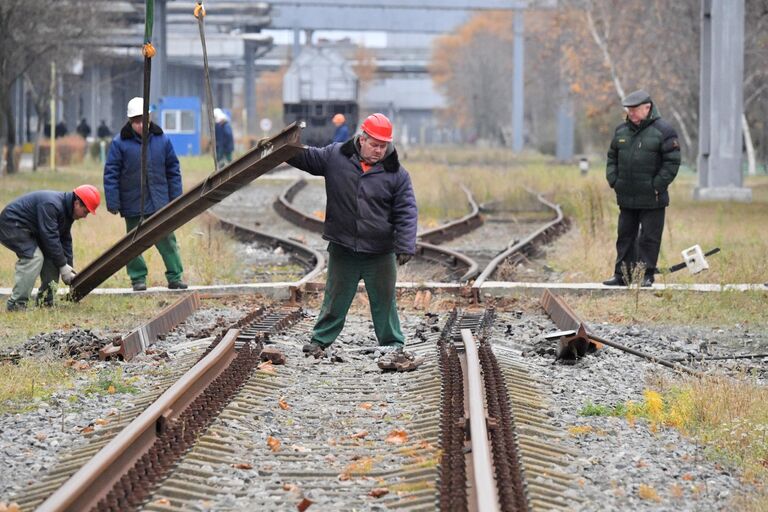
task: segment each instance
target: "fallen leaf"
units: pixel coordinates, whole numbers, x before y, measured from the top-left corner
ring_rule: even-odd
[[[276,373],[276,371],[272,362],[268,360],[259,364],[257,367],[258,370],[268,373],[272,373],[272,374]]]
[[[91,368],[90,364],[85,361],[77,361],[73,366],[74,370],[82,371],[87,370]]]
[[[690,481],[694,480],[694,476],[693,475],[689,473],[685,473],[682,477],[682,479],[686,481]]]
[[[103,426],[108,424],[109,422],[109,420],[99,418],[94,421],[95,425],[99,425]]]
[[[283,486],[283,489],[284,491],[293,492],[298,490],[298,486],[294,484],[285,483]]]
[[[359,405],[359,408],[366,410],[368,410],[372,408],[374,404],[367,402]]]
[[[349,474],[345,472],[338,475],[338,480],[342,481],[346,481],[350,479],[350,475]]]
[[[366,437],[369,433],[367,430],[362,430],[350,435],[350,438],[355,439],[361,439]]]
[[[305,447],[299,445],[293,444],[295,445],[291,445],[291,449],[296,452],[303,453],[311,451],[311,450]]]
[[[112,408],[107,411],[106,416],[111,416],[118,415],[119,413],[118,409],[116,408]]]
[[[639,468],[643,468],[648,466],[648,463],[642,460],[638,460],[636,464],[636,467]]]
[[[110,394],[114,394],[116,391],[116,387],[115,389],[114,385],[110,384],[107,390],[107,392]]]
[[[408,436],[406,432],[402,430],[393,430],[389,434],[385,440],[387,443],[396,444],[403,444],[408,441]]]
[[[35,438],[39,441],[44,441],[46,438],[47,440],[47,434],[43,432],[38,432],[35,436]],[[3,510],[1,509],[0,509],[0,512]],[[2,504],[1,502],[0,505]]]
[[[80,430],[80,433],[83,434],[88,434],[93,432],[94,431],[94,427],[92,425],[88,425]]]
[[[153,502],[155,504],[159,506],[169,506],[171,505],[171,501],[169,499],[165,498],[161,498]]]
[[[281,442],[277,439],[271,436],[268,436],[267,440],[267,444],[272,451],[275,452],[279,451],[281,446]]]
[[[658,494],[653,487],[645,484],[640,484],[638,491],[638,494],[640,498],[651,501],[660,502],[661,500]]]
[[[303,498],[301,502],[297,505],[297,508],[299,512],[303,512],[307,510],[313,503],[314,502],[310,500],[307,498]]]
[[[279,407],[284,410],[288,410],[290,407],[286,401],[285,402],[284,398],[280,398],[282,399],[279,399],[278,404]]]
[[[378,498],[385,495],[389,493],[389,492],[388,488],[384,488],[382,487],[380,488],[375,488],[370,491],[369,494],[371,497]]]
[[[234,463],[230,466],[236,469],[240,469],[247,470],[253,469],[252,465],[248,463]]]

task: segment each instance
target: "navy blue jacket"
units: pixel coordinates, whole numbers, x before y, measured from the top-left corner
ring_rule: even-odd
[[[114,138],[111,144],[104,169],[104,187],[107,209],[111,212],[118,212],[124,217],[136,217],[140,215],[141,181],[141,137],[134,132],[128,122]],[[182,194],[182,182],[179,162],[171,143],[160,127],[151,122],[149,133],[148,158],[148,181],[145,185],[144,214],[150,215],[163,207],[171,201]]]
[[[361,167],[357,139],[353,138],[344,144],[336,143],[320,148],[308,147],[288,161],[289,164],[311,174],[325,177],[327,201],[323,238],[357,252],[376,254],[396,253],[401,254],[414,254],[417,228],[417,206],[409,174],[400,164],[396,150],[390,145],[389,154],[381,161],[364,173]]]
[[[341,124],[336,128],[332,142],[333,143],[337,142],[342,143],[346,142],[349,137],[349,129],[346,124]]]
[[[73,221],[74,193],[43,190],[29,193],[17,198],[5,207],[0,215],[0,241],[20,258],[31,258],[39,246],[45,258],[53,261],[57,268],[73,263],[71,228]]]
[[[229,122],[215,123],[216,151],[216,155],[218,159],[222,158],[227,153],[232,153],[234,150],[234,141],[232,129]]]

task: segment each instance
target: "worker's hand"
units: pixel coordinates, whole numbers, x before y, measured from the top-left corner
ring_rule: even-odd
[[[62,280],[66,285],[70,285],[74,279],[77,273],[70,265],[67,264],[59,268],[60,273]]]
[[[397,263],[400,265],[404,265],[412,259],[412,255],[403,253],[401,254],[397,254]]]

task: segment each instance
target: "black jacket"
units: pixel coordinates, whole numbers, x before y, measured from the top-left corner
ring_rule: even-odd
[[[677,135],[673,127],[661,119],[654,104],[648,117],[637,126],[628,120],[617,127],[607,156],[606,180],[616,193],[618,205],[625,208],[649,209],[669,206],[668,187],[676,177],[681,159]]]
[[[396,253],[401,254],[414,254],[417,228],[417,206],[409,174],[400,164],[396,150],[391,144],[386,157],[364,173],[360,163],[357,136],[343,144],[334,143],[322,148],[307,147],[296,156],[288,160],[289,164],[312,174],[325,177],[327,201],[323,238],[357,252],[376,254]]]
[[[0,242],[13,251],[21,258],[32,258],[36,248],[40,248],[46,259],[52,260],[57,268],[73,262],[71,228],[73,221],[74,193],[42,190],[29,193],[19,197],[5,207],[0,215]]]

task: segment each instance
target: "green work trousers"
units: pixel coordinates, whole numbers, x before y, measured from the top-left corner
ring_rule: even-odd
[[[327,278],[323,302],[318,318],[313,330],[311,341],[325,347],[331,345],[343,329],[347,313],[356,293],[359,280],[364,281],[370,304],[375,334],[380,345],[404,345],[404,340],[397,312],[396,295],[396,262],[394,254],[369,254],[355,252],[337,244],[330,243],[328,247],[329,259],[327,270]]]
[[[158,241],[155,245],[161,256],[165,264],[166,270],[165,275],[168,283],[178,282],[182,280],[183,270],[179,248],[174,233],[171,233]],[[148,272],[144,258],[140,255],[129,262],[126,267],[129,276],[132,284],[139,283],[145,283]],[[127,232],[131,231],[138,225],[140,217],[125,217]]]
[[[41,284],[38,294],[38,302],[43,301],[47,304],[52,304],[53,300],[53,284],[58,282],[59,276],[59,270],[53,262],[53,260],[45,258],[40,248],[38,247],[31,258],[19,258],[15,266],[15,283],[8,304],[26,305],[29,299],[38,275],[40,276]]]

